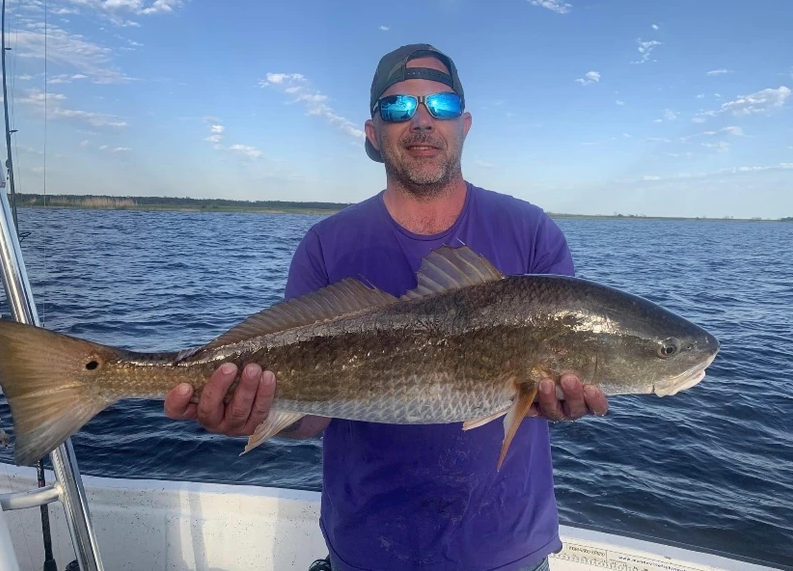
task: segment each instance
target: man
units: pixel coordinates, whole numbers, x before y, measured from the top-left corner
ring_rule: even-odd
[[[459,425],[401,426],[306,417],[280,435],[306,438],[324,432],[321,528],[327,542],[333,570],[426,570],[505,571],[547,569],[547,555],[561,548],[554,492],[548,420],[575,419],[588,413],[605,414],[608,406],[603,394],[572,376],[561,381],[566,398],[560,403],[551,380],[543,380],[537,401],[520,427],[500,472],[494,470],[505,430],[500,420],[466,432]],[[461,150],[472,121],[454,62],[429,44],[404,46],[381,58],[371,86],[370,119],[365,122],[367,156],[384,164],[387,182],[385,190],[316,224],[301,241],[292,261],[284,297],[300,296],[349,276],[364,278],[397,297],[416,285],[415,274],[424,255],[445,244],[464,243],[490,260],[504,274],[543,273],[574,274],[573,262],[563,233],[543,211],[529,203],[471,185],[461,175]],[[254,365],[246,365],[238,392],[226,407],[221,400],[236,374],[234,365],[223,365],[213,376],[198,405],[189,404],[190,387],[178,387],[167,398],[164,410],[172,418],[195,418],[210,431],[233,435],[249,435],[267,415],[276,382],[272,374]]]

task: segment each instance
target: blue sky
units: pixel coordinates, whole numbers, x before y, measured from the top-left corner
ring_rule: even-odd
[[[7,0],[7,29],[9,86],[18,192],[202,197],[353,202],[379,191],[385,185],[382,165],[369,161],[363,150],[363,123],[367,118],[368,92],[374,67],[383,53],[408,42],[427,41],[450,54],[457,62],[473,121],[463,156],[463,175],[475,184],[527,199],[552,212],[654,215],[769,217],[793,216],[793,4],[786,0],[756,2],[595,0],[406,0],[376,5],[360,0],[333,3],[321,0],[270,2],[251,0],[47,0],[29,0]]]

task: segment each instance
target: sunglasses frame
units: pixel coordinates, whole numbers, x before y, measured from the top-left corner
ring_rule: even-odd
[[[437,92],[432,94],[424,95],[398,94],[389,95],[379,98],[372,110],[373,113],[379,109],[381,119],[388,123],[397,123],[409,121],[413,118],[420,105],[423,104],[431,116],[437,120],[447,120],[459,118],[464,113],[464,108],[461,97],[456,92]],[[416,100],[416,104],[415,108],[410,116],[403,119],[392,119],[384,117],[381,103],[383,100],[392,97],[405,97]],[[427,104],[427,99],[439,95],[443,95],[456,97],[460,103],[460,113],[452,117],[440,117],[436,116]]]

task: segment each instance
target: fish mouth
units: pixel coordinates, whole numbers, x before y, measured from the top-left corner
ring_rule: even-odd
[[[689,389],[696,385],[704,379],[706,375],[706,370],[717,356],[714,354],[704,363],[700,363],[681,374],[664,380],[653,385],[653,391],[656,395],[661,397],[674,395],[681,391]]]

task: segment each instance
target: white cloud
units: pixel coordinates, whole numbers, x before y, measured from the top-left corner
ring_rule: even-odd
[[[705,94],[703,93],[701,93],[696,96],[697,99],[703,99],[705,96]]]
[[[260,80],[259,85],[264,88],[273,87],[281,90],[288,95],[297,95],[290,103],[301,103],[306,107],[308,115],[315,115],[324,117],[327,121],[349,135],[361,139],[365,138],[365,133],[353,123],[340,115],[327,104],[328,97],[317,90],[311,88],[307,79],[302,73],[267,73],[265,80]]]
[[[645,139],[645,142],[650,142],[671,143],[675,142],[682,143],[687,143],[693,139],[697,139],[702,137],[709,138],[714,138],[724,136],[732,136],[739,137],[744,136],[744,132],[742,128],[737,126],[729,126],[715,131],[706,131],[674,139],[653,137]],[[656,122],[660,122],[660,120],[656,120]]]
[[[746,166],[726,168],[718,171],[719,174],[737,174],[751,172],[759,172],[773,170],[793,170],[793,162],[789,163],[780,163],[776,165],[762,166]]]
[[[722,104],[720,112],[726,112],[731,113],[735,116],[744,116],[763,112],[774,107],[782,107],[791,93],[791,89],[785,86],[780,86],[778,89],[768,88],[748,95],[740,96],[735,100]]]
[[[221,143],[223,139],[222,133],[225,131],[225,126],[221,124],[220,120],[215,117],[205,117],[203,121],[208,124],[210,135],[204,138],[204,140],[213,143],[215,149],[222,149]]]
[[[588,85],[599,81],[601,77],[600,73],[596,71],[590,71],[585,74],[583,78],[579,78],[575,80],[577,82],[583,85]]]
[[[741,95],[737,99],[722,104],[720,108],[716,110],[707,110],[699,113],[691,120],[696,123],[704,123],[708,118],[717,116],[722,113],[730,113],[734,116],[739,117],[766,112],[774,108],[782,107],[791,94],[791,89],[785,86],[781,86],[778,88],[769,88],[747,95]],[[720,94],[715,94],[715,98],[720,98]]]
[[[377,28],[382,31],[389,31],[390,28],[386,26],[382,25]]]
[[[714,143],[706,142],[700,143],[704,147],[714,149],[719,153],[724,153],[728,152],[730,148],[730,144],[725,141],[720,141]]]
[[[646,41],[642,41],[640,37],[636,40],[638,44],[638,50],[641,55],[641,60],[631,62],[631,63],[638,64],[644,63],[648,61],[653,50],[657,46],[662,44],[662,42],[654,40]]]
[[[653,123],[661,123],[665,120],[670,121],[677,119],[678,113],[670,109],[666,109],[663,114],[663,118],[658,118],[653,120]]]
[[[227,130],[220,119],[216,117],[203,117],[204,121],[208,126],[210,134],[204,140],[212,143],[214,149],[222,151],[229,151],[243,159],[251,159],[256,160],[265,158],[264,153],[254,146],[242,144],[233,144],[227,147],[222,144],[224,137],[223,133]]]
[[[232,151],[249,158],[258,159],[263,157],[263,153],[255,147],[249,145],[235,144],[229,147]]]
[[[84,74],[75,74],[71,75],[67,74],[60,74],[47,81],[47,83],[52,84],[60,84],[71,83],[76,80],[85,79],[89,77]]]
[[[155,0],[151,5],[145,8],[141,9],[139,13],[144,15],[166,13],[172,13],[176,9],[180,8],[183,4],[182,0]]]
[[[102,127],[123,128],[128,126],[127,122],[119,121],[117,117],[109,114],[72,109],[64,107],[62,103],[67,99],[65,95],[56,93],[44,93],[38,89],[28,89],[25,96],[15,99],[18,103],[32,107],[43,114],[46,101],[48,118],[56,118],[77,119],[86,122],[95,127]]]
[[[528,0],[529,3],[533,5],[545,8],[560,14],[565,14],[570,12],[572,5],[567,3],[562,0]]]
[[[647,182],[654,182],[672,180],[697,179],[714,177],[728,175],[734,175],[747,173],[773,171],[786,170],[793,170],[793,162],[784,162],[772,165],[729,167],[710,172],[682,172],[672,176],[664,177],[649,175],[644,176],[639,180]],[[631,182],[629,181],[619,181],[622,182]]]
[[[72,74],[72,79],[81,78],[91,78],[94,83],[106,84],[111,83],[126,83],[133,80],[118,69],[108,65],[114,53],[111,49],[92,42],[77,34],[72,34],[50,23],[47,32],[47,57],[49,61],[69,68],[73,68],[80,73]],[[27,30],[21,30],[14,35],[18,57],[26,58],[45,59],[45,36],[43,30],[43,23],[30,23]]]
[[[711,70],[707,72],[706,73],[707,76],[716,76],[726,74],[731,72],[732,71],[722,68],[721,69],[717,69]]]
[[[109,14],[123,13],[123,12],[135,15],[146,15],[169,14],[185,5],[183,0],[71,0],[67,0],[68,2],[79,7],[91,9]]]
[[[616,100],[615,103],[619,106],[624,106],[625,104],[625,102],[621,100]]]
[[[724,135],[740,136],[744,136],[743,128],[736,126],[729,126],[718,130],[719,131],[706,131],[700,134],[703,136],[711,137],[715,136]]]
[[[659,31],[659,25],[655,24],[652,24],[651,27],[652,29],[657,31],[658,29]]]

